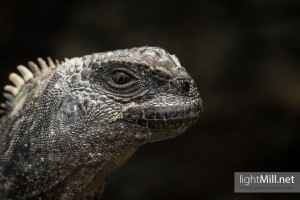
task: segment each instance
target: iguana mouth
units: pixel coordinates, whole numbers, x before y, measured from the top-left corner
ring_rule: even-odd
[[[200,115],[202,111],[202,107],[200,103],[196,103],[192,104],[189,104],[177,106],[157,106],[150,108],[139,110],[129,110],[125,113],[124,118],[125,120],[138,125],[142,127],[154,130],[176,129],[178,128],[191,126],[193,124],[197,122]]]

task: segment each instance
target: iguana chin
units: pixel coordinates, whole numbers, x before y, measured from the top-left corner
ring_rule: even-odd
[[[33,62],[28,62],[29,68],[22,66],[17,66],[20,75],[13,73],[8,78],[14,83],[5,87],[7,102],[0,105],[6,113],[1,117],[0,134],[0,199],[100,199],[106,178],[121,165],[142,145],[146,143],[172,138],[184,132],[189,126],[197,121],[202,110],[202,103],[194,81],[181,65],[176,57],[157,47],[141,47],[93,54],[54,63],[50,58],[47,62],[39,58],[38,65]]]

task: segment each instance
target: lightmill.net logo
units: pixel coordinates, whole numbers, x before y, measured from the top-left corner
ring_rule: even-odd
[[[239,193],[300,193],[300,172],[234,172],[234,192]]]

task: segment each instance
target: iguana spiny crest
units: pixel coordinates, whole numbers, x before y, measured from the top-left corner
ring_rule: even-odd
[[[66,60],[62,63],[38,59],[39,66],[32,62],[28,63],[30,70],[23,66],[16,67],[21,74],[12,73],[9,77],[14,85],[5,86],[7,102],[0,105],[7,113],[1,118],[0,133],[0,199],[88,199],[100,197],[105,179],[132,155],[137,148],[146,143],[175,137],[183,132],[191,125],[197,121],[202,110],[202,103],[194,81],[181,65],[176,57],[157,47],[141,47],[93,54]]]

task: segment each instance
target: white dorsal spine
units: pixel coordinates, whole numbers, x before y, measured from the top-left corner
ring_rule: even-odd
[[[43,72],[47,71],[48,70],[48,66],[46,62],[44,62],[46,61],[41,58],[39,58],[37,59],[39,64],[40,64],[42,71]]]
[[[47,57],[48,62],[49,66],[49,68],[55,68],[55,65],[53,61],[50,57]]]
[[[19,89],[11,85],[6,85],[4,88],[4,90],[11,93],[15,96],[19,93]]]
[[[33,74],[29,69],[22,65],[19,65],[17,68],[18,70],[22,75],[25,81],[26,82],[27,82],[32,79],[33,79]]]
[[[20,90],[21,88],[25,83],[24,79],[22,77],[15,73],[11,73],[9,76],[9,80],[13,82],[16,87]]]
[[[31,70],[35,76],[38,76],[42,73],[40,69],[37,64],[32,61],[29,61],[28,64]]]

